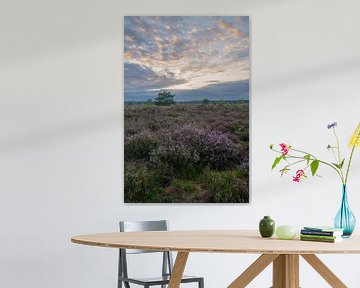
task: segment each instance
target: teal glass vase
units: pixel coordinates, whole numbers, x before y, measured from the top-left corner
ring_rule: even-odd
[[[334,223],[335,227],[337,228],[341,228],[344,230],[343,233],[343,237],[347,238],[351,236],[354,230],[356,224],[356,220],[354,215],[351,210],[348,203],[347,190],[347,189],[346,185],[343,185],[342,190],[342,197],[341,206],[335,218]]]

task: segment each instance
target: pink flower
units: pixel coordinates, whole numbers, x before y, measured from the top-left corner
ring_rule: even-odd
[[[281,149],[283,155],[287,155],[289,151],[289,147],[285,144],[283,143],[278,144],[280,145]]]
[[[304,170],[299,170],[297,171],[295,176],[293,176],[293,181],[295,182],[299,182],[304,178],[306,177]]]

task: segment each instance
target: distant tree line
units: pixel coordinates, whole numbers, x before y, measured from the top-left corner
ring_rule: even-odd
[[[170,91],[165,90],[161,90],[158,94],[154,99],[149,98],[147,101],[148,104],[154,104],[158,106],[170,106],[176,103],[174,99],[176,95],[175,94],[170,92]],[[206,105],[212,103],[214,103],[205,97],[202,101],[202,103]],[[223,101],[219,101],[217,102],[221,102]]]

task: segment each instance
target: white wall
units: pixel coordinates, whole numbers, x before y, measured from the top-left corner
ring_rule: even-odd
[[[224,0],[220,1],[116,0],[10,1],[4,0],[0,13],[0,287],[18,288],[59,287],[116,287],[116,250],[79,246],[70,243],[70,236],[77,234],[117,230],[117,221],[121,219],[170,219],[173,229],[187,229],[256,228],[262,215],[272,215],[278,224],[330,224],[340,203],[340,183],[329,170],[321,170],[322,178],[295,185],[288,179],[282,179],[269,169],[274,155],[268,149],[268,144],[286,140],[328,157],[325,147],[332,138],[324,125],[337,120],[344,147],[359,118],[360,71],[359,0],[324,1],[284,1]],[[251,159],[251,203],[247,205],[123,205],[122,200],[123,182],[122,43],[123,15],[251,15],[252,56]],[[225,287],[257,256],[192,254],[186,272],[205,276],[207,288]],[[355,274],[360,255],[321,256],[350,287],[360,287],[360,278]],[[360,152],[356,156],[349,185],[350,199],[355,215],[360,216],[360,184],[357,176],[360,170]],[[300,281],[303,287],[328,287],[303,261]],[[250,287],[270,287],[271,270],[267,269]],[[142,268],[143,264],[135,258],[136,265]]]

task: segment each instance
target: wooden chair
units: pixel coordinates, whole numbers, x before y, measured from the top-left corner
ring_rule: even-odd
[[[149,288],[151,286],[160,286],[164,288],[168,285],[172,271],[173,265],[172,253],[168,251],[165,252],[144,250],[126,249],[119,249],[118,282],[118,288],[122,288],[122,284],[124,283],[125,288],[130,288],[130,283],[140,285],[145,288]],[[127,269],[127,254],[140,254],[143,253],[163,253],[162,268],[162,274],[160,277],[144,278],[139,278],[129,277]],[[168,220],[161,220],[159,221],[120,221],[120,232],[149,231],[168,231]],[[204,288],[204,281],[203,277],[185,276],[182,277],[181,283],[198,283],[198,288]]]

